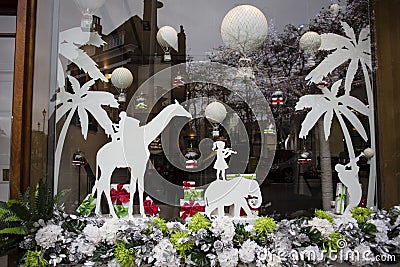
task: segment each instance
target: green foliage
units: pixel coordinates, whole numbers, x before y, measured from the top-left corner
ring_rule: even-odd
[[[368,219],[372,212],[370,209],[361,207],[354,207],[351,209],[352,217],[360,224],[365,223]]]
[[[116,260],[122,267],[126,267],[133,266],[135,263],[136,252],[134,248],[127,248],[125,243],[121,241],[120,241],[115,245],[114,250],[114,255],[116,259]]]
[[[254,224],[254,228],[256,232],[256,240],[263,241],[265,242],[267,238],[268,234],[272,233],[275,231],[276,227],[276,223],[274,219],[267,216],[263,216],[261,217],[256,219]]]
[[[173,246],[180,255],[181,256],[184,258],[186,258],[187,252],[192,250],[194,246],[194,244],[193,242],[189,240],[187,231],[176,231],[170,236],[170,240]]]
[[[339,250],[338,243],[342,238],[342,235],[338,232],[336,231],[329,235],[329,238],[323,238],[323,249],[330,253],[333,251],[337,252]]]
[[[28,187],[24,193],[18,192],[18,200],[10,200],[7,202],[0,202],[0,256],[5,255],[17,249],[19,242],[23,240],[24,236],[34,232],[37,230],[33,224],[41,219],[47,221],[53,217],[54,206],[61,196],[65,194],[67,190],[63,191],[53,198],[53,194],[44,181],[40,180],[36,187],[34,194],[30,201],[30,192]]]
[[[211,222],[209,218],[208,218],[204,215],[200,213],[197,213],[192,217],[190,222],[187,228],[193,232],[197,233],[199,229],[204,229],[208,230],[210,227],[211,226]]]
[[[331,223],[335,222],[334,221],[333,218],[324,211],[323,210],[315,209],[314,216],[321,219],[326,219]]]
[[[166,220],[162,218],[156,217],[155,217],[152,219],[154,224],[158,226],[161,231],[164,232],[168,230],[168,228],[166,224]]]
[[[128,216],[128,208],[127,208],[122,205],[116,205],[114,208],[117,216],[120,218],[122,218]]]
[[[48,261],[41,256],[41,251],[37,251],[37,250],[34,251],[28,250],[25,254],[23,258],[24,263],[25,267],[44,267],[49,266],[49,265]]]
[[[95,201],[95,199],[91,194],[88,198],[83,201],[79,207],[79,213],[84,216],[88,216],[95,207],[96,206]]]
[[[235,235],[233,239],[233,241],[234,245],[240,247],[244,242],[245,241],[250,238],[251,234],[247,231],[245,229],[245,225],[243,224],[238,224],[236,225],[235,226]]]
[[[194,248],[190,254],[191,260],[192,261],[196,264],[196,266],[202,267],[211,266],[210,260],[207,258],[206,253],[205,253],[201,250],[197,248]]]
[[[113,248],[108,246],[104,244],[102,244],[98,247],[97,247],[93,254],[92,260],[95,262],[106,264],[114,258],[114,256],[112,252],[113,250]]]

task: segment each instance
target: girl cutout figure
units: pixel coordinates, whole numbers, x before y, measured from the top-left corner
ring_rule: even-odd
[[[228,165],[224,159],[228,157],[232,154],[237,154],[237,152],[232,150],[231,148],[226,148],[225,150],[225,142],[221,141],[217,141],[213,143],[213,145],[212,150],[217,152],[217,158],[213,167],[213,168],[217,170],[217,175],[216,173],[217,180],[221,177],[222,180],[225,180],[225,171],[228,167]]]

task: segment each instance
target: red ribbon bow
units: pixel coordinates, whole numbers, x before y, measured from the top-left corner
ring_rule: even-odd
[[[198,213],[199,212],[203,212],[205,211],[205,207],[200,205],[198,202],[192,201],[188,201],[190,202],[185,202],[183,206],[180,207],[180,212],[184,212],[183,213],[180,217],[183,219],[186,219],[187,217],[191,217]]]
[[[193,184],[189,182],[185,181],[183,183],[184,190],[187,190],[193,187]]]
[[[145,199],[143,202],[145,211],[147,215],[152,216],[154,216],[159,213],[159,207],[155,204],[153,200],[149,199]]]
[[[112,188],[110,193],[111,195],[112,204],[113,203],[120,205],[123,203],[129,202],[130,197],[130,193],[124,188],[123,189],[123,184],[118,184],[117,186],[117,190],[113,188]]]

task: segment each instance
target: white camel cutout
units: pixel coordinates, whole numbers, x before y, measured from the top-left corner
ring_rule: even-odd
[[[362,195],[362,190],[360,185],[358,176],[359,168],[357,164],[361,156],[365,156],[362,152],[359,156],[354,159],[351,159],[349,163],[345,165],[337,164],[334,169],[338,172],[339,180],[346,186],[349,197],[349,203],[346,208],[344,214],[350,214],[350,210],[354,207],[358,206],[360,202]]]
[[[121,112],[118,132],[112,139],[112,141],[106,144],[98,150],[96,158],[96,182],[92,190],[92,196],[97,192],[96,206],[95,213],[101,215],[100,202],[103,192],[105,195],[110,209],[110,213],[114,218],[118,218],[113,208],[110,195],[110,183],[112,174],[115,168],[124,168],[129,167],[131,175],[130,184],[130,199],[128,213],[131,219],[133,215],[133,197],[136,191],[136,181],[138,184],[140,215],[145,216],[145,212],[143,204],[144,176],[147,164],[150,154],[148,146],[162,132],[173,117],[181,116],[189,118],[192,118],[191,114],[187,111],[176,101],[172,104],[163,109],[151,122],[144,126],[139,126],[138,120],[128,116],[125,112]],[[98,171],[100,168],[100,177],[98,180]]]

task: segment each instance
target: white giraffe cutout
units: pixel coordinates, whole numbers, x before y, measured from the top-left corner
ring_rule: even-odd
[[[105,194],[110,209],[110,213],[114,218],[118,218],[113,208],[110,195],[111,179],[112,174],[115,168],[124,168],[129,167],[131,175],[129,191],[131,196],[128,210],[129,218],[133,218],[133,197],[136,191],[136,182],[138,185],[140,214],[145,217],[145,212],[143,204],[144,178],[147,164],[150,154],[148,146],[165,128],[172,118],[179,116],[192,118],[191,114],[187,111],[176,101],[172,104],[163,109],[154,119],[144,126],[139,126],[139,121],[129,116],[124,112],[120,113],[119,131],[112,139],[112,141],[101,147],[97,153],[96,160],[96,182],[92,190],[92,196],[97,192],[96,206],[95,213],[100,215],[100,202],[102,194]],[[100,178],[98,178],[98,172],[100,169]]]

